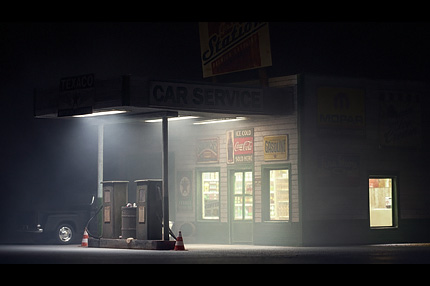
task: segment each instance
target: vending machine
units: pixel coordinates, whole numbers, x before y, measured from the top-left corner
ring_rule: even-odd
[[[162,222],[163,218],[162,201],[162,180],[135,180],[136,185],[137,183],[136,196],[137,211],[136,216],[136,235],[139,240],[162,240]]]

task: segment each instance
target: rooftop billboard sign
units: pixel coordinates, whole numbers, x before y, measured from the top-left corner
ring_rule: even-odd
[[[267,22],[200,22],[199,26],[201,49],[201,55],[203,75],[204,78],[222,74],[264,67],[272,65],[269,31]]]

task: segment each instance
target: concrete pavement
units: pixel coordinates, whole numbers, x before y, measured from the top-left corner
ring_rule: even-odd
[[[5,264],[20,263],[39,264],[43,263],[64,264],[75,264],[80,263],[103,264],[119,263],[134,264],[257,264],[351,264],[383,264],[410,263],[425,264],[430,263],[430,243],[370,245],[356,246],[322,247],[287,247],[239,245],[189,244],[185,243],[186,251],[137,250],[131,249],[84,248],[79,245],[60,246],[56,245],[0,245],[0,263]]]

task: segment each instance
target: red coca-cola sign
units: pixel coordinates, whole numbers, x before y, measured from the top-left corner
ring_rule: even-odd
[[[227,143],[227,157],[228,155],[227,162],[228,164],[245,163],[253,163],[254,145],[254,131],[252,127],[247,129],[235,130],[228,131],[227,134],[228,138]]]

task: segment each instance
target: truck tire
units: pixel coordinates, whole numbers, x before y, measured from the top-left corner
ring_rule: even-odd
[[[75,239],[75,234],[76,234],[73,226],[69,224],[65,223],[60,223],[57,227],[54,233],[55,237],[55,242],[59,244],[63,244],[64,245],[73,243]]]

